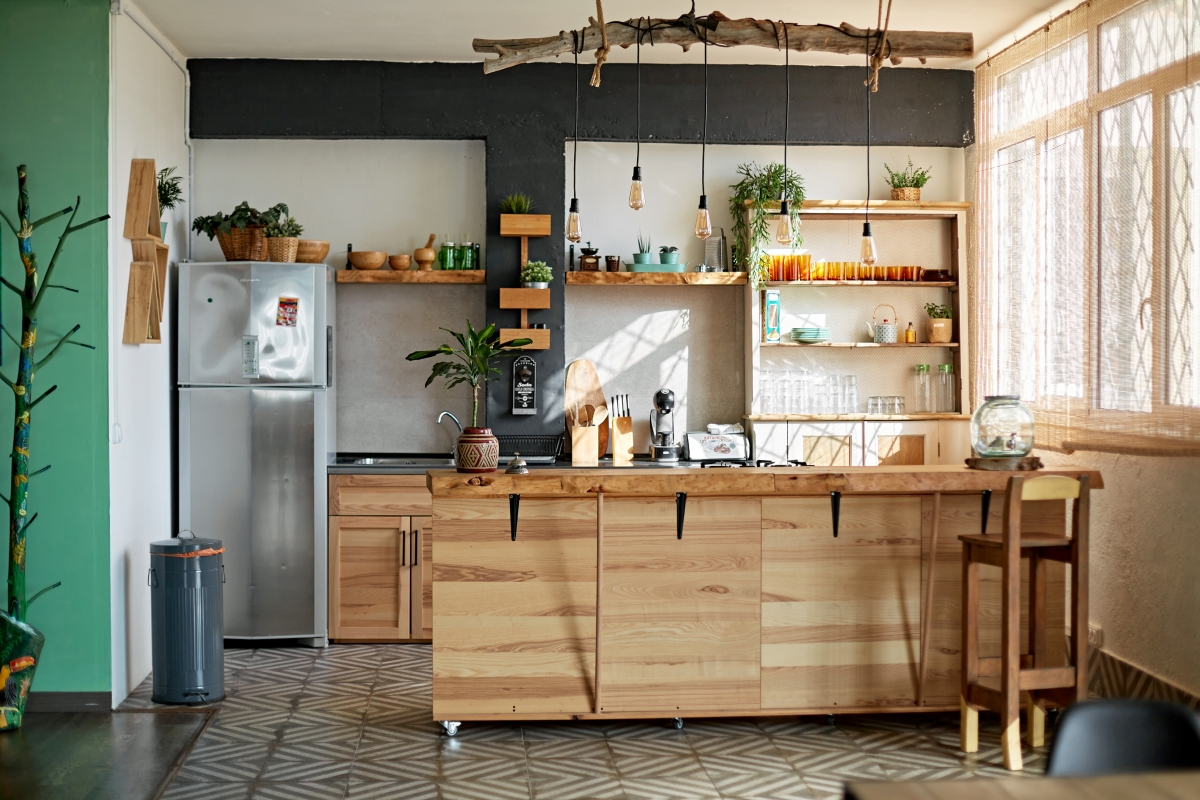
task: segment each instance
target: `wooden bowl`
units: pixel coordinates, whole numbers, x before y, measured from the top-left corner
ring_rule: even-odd
[[[411,257],[407,254],[399,254],[390,256],[389,255],[388,262],[392,269],[398,271],[404,271],[409,269],[411,264]]]
[[[324,261],[330,249],[330,243],[327,241],[300,239],[296,259],[297,263],[320,263]]]
[[[387,253],[380,251],[353,251],[349,253],[349,261],[356,269],[363,270],[376,270],[381,268],[387,260]]]

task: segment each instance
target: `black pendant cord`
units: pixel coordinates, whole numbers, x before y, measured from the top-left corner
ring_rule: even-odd
[[[580,98],[578,64],[578,56],[580,48],[578,32],[573,31],[573,37],[575,37],[574,58],[574,62],[575,70],[574,74],[575,86],[575,130],[573,164],[573,198],[577,199],[577,158],[579,135],[579,110]]]
[[[790,98],[790,48],[788,40],[787,22],[782,22],[785,42],[785,108],[784,112],[785,120],[783,144],[784,148],[783,161],[784,170],[781,182],[781,200],[787,201],[787,161],[788,153]]]
[[[703,27],[704,53],[704,86],[703,109],[702,140],[702,162],[701,185],[701,195],[706,197],[706,186],[705,182],[706,168],[707,119],[708,109],[708,69],[707,50],[708,45],[707,38],[707,26]]]
[[[640,101],[641,91],[640,68],[640,51],[643,37],[642,22],[642,18],[638,19],[638,28],[636,52],[637,63],[636,74],[637,87],[636,100],[636,128],[635,139],[636,143],[635,168],[640,167]]]
[[[865,215],[864,222],[869,224],[870,173],[871,126],[871,91],[870,81],[871,73],[870,40],[869,34],[866,39],[867,49],[867,102],[866,106],[867,116],[866,159],[867,170],[866,195],[864,206]]]

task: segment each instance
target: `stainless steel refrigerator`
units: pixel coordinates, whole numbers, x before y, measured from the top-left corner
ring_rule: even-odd
[[[318,647],[327,645],[327,467],[336,454],[334,364],[334,273],[326,265],[257,262],[185,263],[179,267],[178,344],[180,528],[201,537],[221,538],[225,547],[224,632],[227,639],[297,638]]]

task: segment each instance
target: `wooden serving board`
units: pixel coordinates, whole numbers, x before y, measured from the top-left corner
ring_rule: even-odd
[[[602,407],[607,409],[606,398],[593,363],[589,360],[583,359],[572,362],[567,368],[565,394],[565,409],[566,425],[569,441],[570,433],[576,425],[576,411],[586,405],[592,405],[597,411]],[[599,438],[598,453],[601,458],[607,453],[609,438],[609,428],[607,421],[599,427]]]

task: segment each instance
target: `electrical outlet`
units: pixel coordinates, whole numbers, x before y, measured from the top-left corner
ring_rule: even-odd
[[[1089,623],[1088,628],[1088,646],[1098,648],[1103,647],[1103,630],[1101,626],[1093,623]]]

